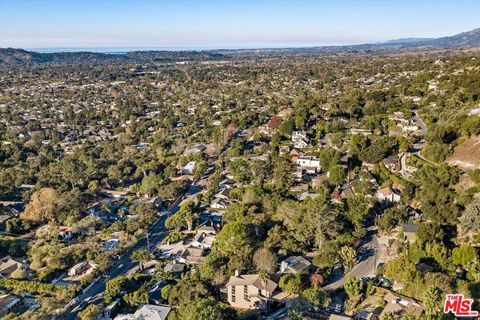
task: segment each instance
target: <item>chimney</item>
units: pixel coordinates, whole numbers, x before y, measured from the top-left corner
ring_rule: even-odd
[[[235,276],[238,277],[240,276],[240,271],[239,270],[235,270]]]

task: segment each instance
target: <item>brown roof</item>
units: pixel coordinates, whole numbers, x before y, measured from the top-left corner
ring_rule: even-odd
[[[230,279],[226,285],[227,287],[229,286],[246,285],[251,285],[259,289],[260,290],[266,290],[266,291],[271,293],[276,289],[277,285],[276,283],[268,279],[265,281],[261,279],[260,275],[256,274],[251,274],[253,275],[247,275],[231,276]]]
[[[385,196],[387,196],[393,193],[394,193],[392,189],[390,187],[387,187],[380,189],[377,191]]]
[[[397,294],[393,294],[390,290],[383,298],[387,303],[383,310],[381,316],[387,313],[402,314],[406,313],[413,314],[419,317],[423,312],[423,306],[418,302],[414,299],[410,298]]]
[[[4,259],[3,258],[0,264],[0,275],[8,277],[9,276],[16,270],[24,267],[24,264],[8,257]]]

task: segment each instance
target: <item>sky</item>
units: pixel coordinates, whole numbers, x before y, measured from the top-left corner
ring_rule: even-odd
[[[456,34],[480,27],[480,0],[260,0],[128,0],[0,0],[0,47],[10,47],[30,49],[53,48],[152,48],[181,49],[293,47],[368,43],[408,37],[438,37]]]

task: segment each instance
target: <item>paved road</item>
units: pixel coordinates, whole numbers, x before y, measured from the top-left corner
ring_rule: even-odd
[[[332,278],[331,282],[325,286],[325,289],[332,290],[336,290],[342,287],[344,283],[346,275],[352,275],[358,278],[367,277],[371,277],[375,275],[375,266],[379,249],[379,243],[377,237],[373,232],[369,232],[365,239],[365,243],[361,245],[358,251],[357,256],[358,261],[352,270],[345,275],[340,268],[335,269],[332,274],[331,278]]]
[[[83,292],[76,297],[60,315],[58,319],[73,320],[77,319],[77,313],[84,309],[89,304],[99,304],[102,300],[102,295],[106,287],[106,282],[110,279],[114,278],[120,275],[124,275],[138,268],[139,263],[130,259],[131,250],[125,253],[119,259],[115,261],[110,269],[107,273],[108,279],[101,277]],[[177,211],[181,203],[186,196],[191,196],[200,192],[202,189],[198,184],[196,180],[169,208],[166,215],[159,218],[150,228],[148,241],[146,237],[139,240],[133,249],[147,247],[148,242],[150,251],[154,251],[157,246],[168,234],[165,225],[166,218]],[[229,144],[228,143],[214,160],[216,160],[221,157],[227,152]],[[78,307],[84,301],[88,302],[84,304],[82,309]],[[212,172],[204,174],[203,179],[209,176]]]
[[[81,311],[79,306],[83,301],[87,301],[89,303],[100,303],[102,299],[101,294],[105,291],[107,279],[100,277],[97,282],[96,282],[84,292],[77,296],[74,303],[70,304],[67,309],[63,311],[59,318],[60,319],[72,320],[77,319],[77,313]],[[138,261],[132,261],[130,258],[131,249],[114,262],[107,274],[110,279],[114,278],[118,276],[127,274],[132,270],[138,269]],[[151,226],[149,234],[150,251],[154,251],[156,247],[168,233],[165,228],[165,222],[167,215],[163,215]],[[178,209],[183,197],[183,195],[172,204],[168,210],[168,215],[174,214]],[[147,247],[147,238],[145,237],[137,242],[133,249],[135,249]],[[197,184],[193,183],[186,192],[185,194],[193,194],[199,191]],[[88,306],[84,303],[84,307]]]
[[[418,136],[422,136],[423,137],[425,136],[427,131],[427,127],[423,121],[418,114],[418,112],[416,111],[414,112],[415,116],[415,119],[417,123],[417,124],[420,128],[420,129],[417,133]]]

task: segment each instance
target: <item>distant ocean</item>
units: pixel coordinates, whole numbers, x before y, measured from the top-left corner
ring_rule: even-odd
[[[44,48],[26,48],[25,50],[43,53],[73,52],[93,52],[113,54],[125,54],[132,51],[193,51],[216,50],[227,50],[248,49],[252,50],[259,49],[284,48],[302,48],[319,46],[316,44],[302,44],[271,44],[236,46],[224,46],[220,47],[216,46],[178,47],[88,47]]]
[[[205,50],[216,49],[214,48],[205,48],[183,47],[126,47],[104,48],[96,48],[81,47],[77,48],[29,48],[25,50],[33,51],[41,53],[47,53],[70,52],[92,52],[112,54],[125,54],[129,52],[136,51],[182,51],[201,50]]]

